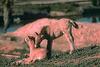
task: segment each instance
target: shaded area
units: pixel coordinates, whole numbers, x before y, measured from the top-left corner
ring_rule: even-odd
[[[90,7],[92,8],[88,8],[84,9],[84,11],[82,15],[86,17],[87,16],[100,16],[100,8],[98,7]]]

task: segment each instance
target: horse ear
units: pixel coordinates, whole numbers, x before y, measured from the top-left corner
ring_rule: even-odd
[[[49,27],[48,26],[44,26],[42,29],[40,34],[44,34],[47,33]]]
[[[36,32],[35,33],[36,35],[40,35]]]
[[[28,35],[26,39],[25,37],[25,42],[28,42],[29,40],[33,40],[35,44],[35,37],[29,36]]]
[[[69,20],[69,23],[74,27],[77,29],[79,28],[78,24],[74,21],[73,20]]]

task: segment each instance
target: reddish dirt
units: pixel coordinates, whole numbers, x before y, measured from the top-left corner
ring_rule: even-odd
[[[0,37],[0,52],[7,53],[8,53],[16,49],[23,49],[24,45],[23,46],[20,42],[16,41],[11,41],[9,37],[4,37],[6,36],[2,35]]]
[[[19,42],[7,40],[5,39],[6,40],[1,40],[0,38],[0,51],[4,51],[2,52],[6,53],[10,52],[16,49],[23,49],[25,45],[25,44],[20,43],[20,40]],[[61,51],[65,51],[64,52],[69,50],[69,46],[68,46],[66,41],[63,36],[55,40],[54,41],[52,46],[53,50]],[[46,40],[44,40],[41,44],[42,47],[46,47]],[[0,35],[0,37],[1,37],[1,36]]]
[[[10,52],[16,49],[23,49],[25,45],[26,44],[22,44],[19,42],[15,42],[7,40],[0,40],[0,51],[2,51],[6,53]],[[60,38],[54,40],[52,47],[52,49],[56,51],[60,51],[64,52],[69,51],[69,46],[66,41],[64,37],[65,36],[61,36]],[[79,45],[79,48],[77,45],[76,49],[78,49],[86,47],[91,46],[91,44],[85,44],[83,45]],[[47,43],[45,39],[41,44],[41,46],[46,48],[46,43]],[[26,47],[26,49],[27,49],[27,48]]]

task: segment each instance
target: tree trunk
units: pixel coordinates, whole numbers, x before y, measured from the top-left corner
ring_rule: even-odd
[[[8,27],[11,20],[12,12],[12,8],[11,7],[13,2],[10,0],[4,0],[3,3],[3,16],[4,26],[4,30],[3,28],[4,32],[6,32]]]

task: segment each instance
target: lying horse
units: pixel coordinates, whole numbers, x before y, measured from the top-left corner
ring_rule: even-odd
[[[30,53],[29,55],[28,53],[28,57],[24,59],[20,60],[18,60],[14,63],[18,64],[20,63],[27,64],[28,64],[32,62],[33,63],[37,60],[41,60],[45,58],[46,56],[47,50],[44,48],[36,48],[35,44],[35,40],[33,39],[36,37],[31,36],[27,36],[25,39],[25,41],[27,44],[30,50],[29,49]]]

